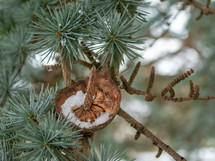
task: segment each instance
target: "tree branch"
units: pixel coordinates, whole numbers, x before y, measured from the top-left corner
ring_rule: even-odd
[[[195,70],[191,69],[190,70],[180,75],[172,81],[162,90],[160,94],[152,93],[150,93],[150,90],[142,91],[131,87],[128,82],[122,74],[120,77],[123,87],[127,92],[128,93],[132,95],[132,94],[141,95],[145,96],[145,100],[149,102],[154,100],[156,98],[160,98],[166,101],[179,102],[194,100],[206,100],[215,99],[215,96],[213,96],[199,97],[200,93],[199,92],[200,88],[199,85],[195,85],[195,89],[193,89],[194,87],[192,81],[190,83],[190,92],[188,96],[186,97],[173,97],[175,96],[175,92],[173,88],[175,85],[179,83],[183,80],[189,77],[194,71]],[[151,76],[151,81],[150,86],[148,85],[150,88],[148,89],[151,89],[153,84],[152,82],[154,81],[154,68],[152,68]],[[169,97],[165,95],[169,92],[170,94],[170,96]]]
[[[94,67],[92,67],[90,76],[87,87],[86,96],[84,103],[84,107],[83,107],[85,111],[90,110],[91,106],[93,102],[93,98],[95,91],[95,72],[96,68]]]
[[[215,9],[209,8],[209,4],[208,2],[206,6],[205,6],[195,0],[182,0],[184,3],[193,5],[195,7],[201,10],[201,12],[205,15],[214,14],[215,16]]]
[[[71,85],[75,82],[72,80],[71,81],[70,74],[70,70],[65,59],[61,56],[61,68],[63,76],[66,86],[66,87],[71,86],[73,86]],[[61,51],[61,45],[59,48],[59,53],[62,54]]]
[[[70,76],[70,72],[66,62],[65,59],[64,61],[62,57],[61,63],[61,67],[63,75],[64,80],[66,85],[66,87],[71,86],[72,86],[73,82],[74,84],[73,80],[71,80]]]
[[[144,126],[137,121],[127,113],[123,110],[122,109],[121,107],[118,112],[118,115],[122,117],[134,128],[140,133],[146,136],[153,144],[154,145],[158,147],[158,148],[163,150],[165,151],[177,161],[186,161],[186,159],[181,156],[176,152],[169,146],[163,142],[158,138],[150,131]]]

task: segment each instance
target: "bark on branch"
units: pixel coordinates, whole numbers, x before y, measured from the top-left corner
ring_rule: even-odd
[[[62,49],[61,45],[59,48],[59,52],[61,55],[61,68],[63,76],[63,77],[66,87],[71,86],[73,86],[71,85],[75,82],[72,80],[71,81],[70,74],[70,70],[68,66],[67,62],[63,57],[61,51],[61,47]]]
[[[134,128],[139,132],[147,137],[153,144],[154,145],[158,147],[158,148],[163,150],[165,151],[177,161],[186,161],[186,159],[181,156],[176,152],[169,146],[162,141],[158,138],[150,131],[147,128],[137,121],[127,113],[123,110],[122,109],[121,107],[118,112],[118,115],[122,117]]]
[[[209,5],[207,5],[205,6],[195,0],[182,0],[184,3],[193,5],[195,7],[201,10],[201,12],[205,15],[214,14],[215,16],[215,9],[209,8]]]

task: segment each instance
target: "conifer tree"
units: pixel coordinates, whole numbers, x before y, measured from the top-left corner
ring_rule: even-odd
[[[169,83],[160,93],[152,93],[151,90],[153,86],[155,77],[155,67],[151,68],[149,82],[145,91],[131,87],[141,65],[137,63],[128,81],[119,71],[119,67],[127,61],[135,63],[133,59],[145,57],[140,53],[144,50],[140,46],[144,43],[145,37],[142,31],[146,23],[147,13],[144,8],[148,5],[145,0],[47,0],[9,0],[0,2],[0,106],[0,157],[2,161],[23,160],[49,160],[66,161],[70,160],[87,161],[110,161],[121,160],[125,155],[126,150],[120,151],[115,145],[100,144],[100,153],[96,152],[93,140],[96,135],[96,131],[110,124],[116,115],[123,117],[137,131],[134,139],[138,139],[141,134],[145,135],[158,149],[158,158],[164,150],[177,161],[182,161],[186,160],[144,126],[138,122],[119,106],[122,98],[121,93],[122,89],[130,94],[143,95],[149,103],[155,99],[161,99],[165,101],[180,102],[192,100],[206,100],[215,98],[214,96],[200,97],[199,86],[190,80],[190,91],[186,97],[176,97],[173,87],[194,73],[192,69],[180,75]],[[44,71],[34,69],[33,64],[38,54],[43,56],[45,60],[57,62],[53,65],[42,65]],[[88,71],[88,77],[84,78],[84,72],[80,80],[71,74],[81,66]],[[45,81],[41,84],[39,79],[32,80],[25,77],[27,72],[30,78],[40,74]],[[52,75],[45,70],[51,70]]]

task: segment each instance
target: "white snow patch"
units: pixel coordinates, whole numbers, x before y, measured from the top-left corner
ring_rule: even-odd
[[[89,119],[88,122],[84,122],[79,120],[72,111],[72,107],[74,106],[78,106],[79,107],[83,105],[84,105],[85,98],[86,96],[82,91],[78,91],[75,95],[73,95],[66,100],[61,106],[63,115],[66,117],[68,116],[68,119],[72,119],[69,121],[71,122],[77,126],[79,126],[81,128],[91,128],[89,127],[97,126],[104,123],[109,120],[109,113],[107,112],[101,112],[100,118],[99,116],[93,123],[92,122],[91,124]]]
[[[77,106],[79,107],[83,105],[85,100],[86,95],[81,91],[78,91],[76,94],[71,96],[66,100],[62,106],[61,105],[63,115],[66,116],[70,113],[71,113],[72,108],[73,106]]]

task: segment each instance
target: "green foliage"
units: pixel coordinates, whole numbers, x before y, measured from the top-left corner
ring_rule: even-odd
[[[106,12],[104,6],[101,11],[101,6],[99,7],[100,2],[94,2],[90,4],[85,1],[84,2],[75,4],[73,3],[69,3],[56,9],[54,11],[48,8],[48,12],[41,8],[41,12],[35,13],[39,21],[34,21],[32,26],[33,30],[33,49],[38,53],[43,53],[50,59],[54,59],[57,52],[60,52],[60,55],[69,62],[72,67],[74,60],[79,61],[83,55],[79,41],[81,40],[85,40],[91,50],[95,51],[97,52],[93,55],[103,63],[110,59],[110,65],[113,65],[117,67],[124,62],[123,53],[130,59],[140,56],[137,52],[137,50],[142,51],[142,48],[136,46],[139,44],[143,44],[143,36],[136,37],[133,35],[142,29],[144,20],[137,23],[137,21],[139,14],[135,13],[131,18],[132,12],[128,7],[130,5],[136,6],[140,3],[143,4],[143,1],[139,2],[134,2],[126,1],[127,4],[121,14],[116,11],[110,12]]]
[[[11,19],[11,15],[10,17],[6,12],[2,10],[2,12],[0,9],[0,39],[8,32],[9,32],[11,28],[14,24],[14,22],[12,18]]]
[[[49,90],[49,89],[44,90],[43,92],[43,87],[42,89],[39,94],[40,95],[37,95],[35,90],[30,90],[29,93],[29,98],[27,98],[22,94],[17,93],[9,100],[8,104],[8,108],[5,108],[1,110],[2,116],[1,118],[5,124],[8,128],[9,131],[13,130],[14,131],[19,130],[23,130],[28,122],[31,120],[38,122],[38,120],[40,120],[47,115],[47,113],[52,107],[53,109],[53,105],[51,102],[54,96],[55,91],[53,88]]]
[[[100,145],[100,154],[97,154],[95,149],[95,145],[91,142],[90,143],[91,147],[89,151],[89,157],[87,157],[81,154],[81,155],[84,159],[86,161],[118,161],[122,160],[122,159],[126,152],[126,150],[124,151],[119,151],[117,147],[110,145],[106,146],[103,144]]]
[[[1,139],[0,150],[0,157],[1,161],[14,161],[18,160],[14,158],[15,154],[15,151],[11,148],[12,144],[11,146],[10,143],[6,141],[2,141]]]
[[[63,59],[70,63],[70,67],[81,59],[87,60],[83,52],[80,43],[82,40],[90,50],[95,53],[90,56],[103,65],[108,60],[111,66],[115,66],[118,68],[120,64],[124,62],[124,55],[131,59],[139,57],[137,50],[143,50],[136,45],[144,43],[142,37],[136,37],[135,34],[142,28],[145,21],[145,12],[140,8],[145,5],[144,1],[113,1],[105,0],[103,4],[99,1],[89,1],[87,0],[67,3],[67,1],[49,0],[9,0],[7,1],[1,1],[0,16],[0,60],[1,64],[0,83],[0,101],[1,105],[0,114],[0,154],[1,160],[62,160],[74,159],[71,149],[79,147],[77,142],[81,137],[78,130],[74,129],[67,118],[63,118],[55,113],[55,108],[51,101],[55,97],[56,89],[46,89],[42,88],[38,94],[36,89],[23,93],[24,86],[27,85],[25,74],[23,69],[27,68],[26,60],[31,60],[31,55],[41,53],[47,58],[52,59],[56,58],[56,54],[60,54],[61,58],[59,62]],[[118,151],[115,147],[111,146],[106,147],[102,144],[100,147],[100,156],[96,154],[93,144],[91,149],[89,158],[82,156],[87,160],[101,159],[105,161],[121,160],[125,152]]]
[[[98,59],[102,60],[102,66],[109,58],[111,67],[114,63],[114,66],[119,67],[120,64],[124,62],[123,54],[129,58],[130,59],[136,58],[136,57],[140,56],[137,52],[137,50],[141,51],[143,49],[137,46],[139,44],[143,44],[143,38],[142,36],[138,37],[131,37],[141,29],[142,29],[143,25],[140,23],[134,24],[135,22],[135,17],[130,19],[126,18],[125,14],[121,15],[119,13],[115,12],[114,13],[103,17],[102,18],[99,14],[97,15],[98,19],[92,28],[90,32],[91,43],[89,46],[90,49],[95,51],[95,55]]]
[[[69,148],[77,148],[78,146],[77,140],[80,138],[79,131],[75,130],[71,127],[70,120],[67,120],[67,118],[62,119],[59,115],[57,119],[56,120],[57,115],[52,113],[47,114],[49,115],[43,120],[40,120],[38,125],[34,122],[33,121],[29,122],[25,129],[22,133],[18,135],[19,139],[24,139],[23,143],[19,143],[16,145],[18,150],[20,150],[21,154],[23,152],[25,152],[18,157],[27,160],[41,161],[50,160],[53,158],[57,161],[67,161],[69,157],[69,159],[73,160],[73,157],[71,152]]]
[[[107,13],[112,13],[116,11],[120,13],[124,13],[126,17],[132,18],[134,17],[141,22],[143,22],[145,21],[145,17],[147,13],[147,12],[144,11],[144,9],[147,5],[148,4],[144,1],[146,0],[106,0],[102,1],[98,0],[95,0],[91,3],[99,10],[103,10]]]
[[[24,82],[22,82],[18,74],[18,71],[16,70],[13,72],[11,68],[7,69],[4,69],[4,70],[0,72],[0,105],[2,105],[6,102],[8,98],[11,98],[15,96],[17,92],[23,92],[24,90]]]
[[[25,3],[23,3],[18,7],[14,10],[15,14],[13,14],[13,17],[17,24],[28,25],[29,25],[34,17],[35,13],[37,10],[39,6],[39,2],[41,1],[30,0]]]
[[[71,127],[70,120],[54,113],[53,105],[51,101],[55,95],[55,88],[47,89],[44,90],[43,87],[38,95],[35,90],[30,90],[28,99],[22,94],[17,93],[14,97],[9,100],[9,102],[5,108],[1,109],[0,130],[1,141],[0,154],[2,158],[14,157],[19,160],[51,160],[52,157],[54,160],[65,161],[69,159],[67,158],[73,159],[72,153],[70,148],[77,148],[78,146],[77,140],[81,137],[78,130]],[[16,150],[17,154],[12,153]]]
[[[26,57],[29,52],[29,43],[31,39],[28,29],[26,29],[23,25],[22,27],[18,27],[12,30],[6,35],[4,36],[0,42],[0,53],[1,61],[0,59],[1,65],[2,66],[6,66],[8,65],[20,68],[24,63]]]
[[[38,53],[43,53],[51,59],[55,58],[56,52],[60,52],[63,58],[70,62],[70,65],[72,65],[74,60],[79,60],[82,53],[81,48],[79,42],[79,37],[83,37],[85,35],[81,32],[81,28],[85,26],[84,22],[82,18],[82,14],[80,12],[80,5],[70,3],[63,6],[62,5],[58,8],[53,11],[48,7],[48,12],[41,8],[41,12],[36,14],[38,21],[33,22],[32,29],[33,27],[33,42],[34,40],[33,49]]]

